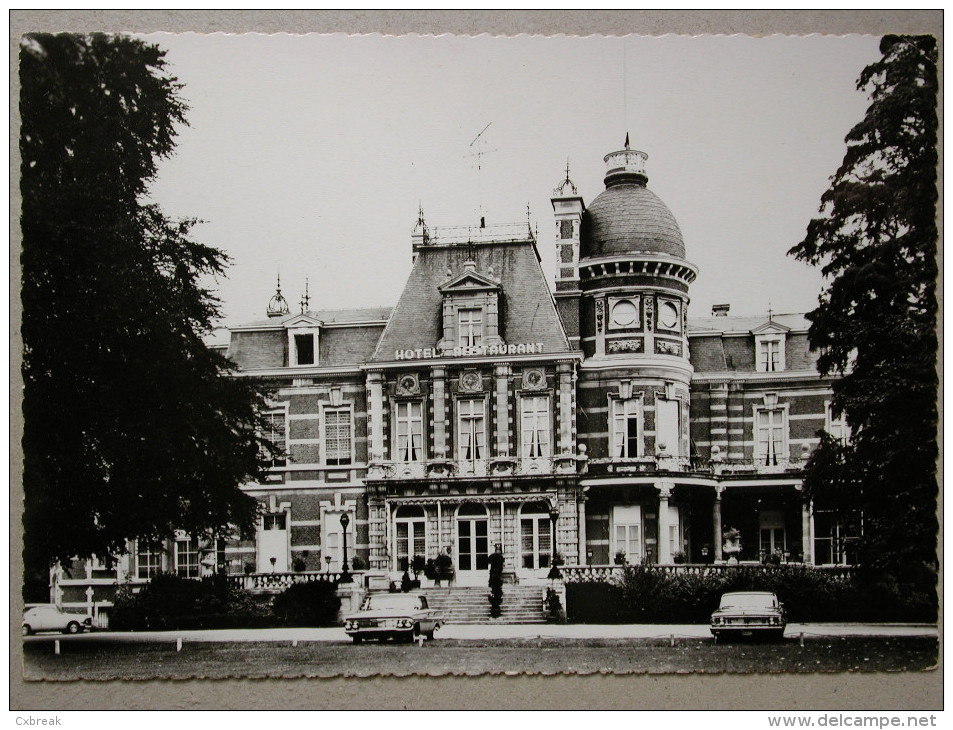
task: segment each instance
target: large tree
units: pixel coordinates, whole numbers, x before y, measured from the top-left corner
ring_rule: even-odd
[[[165,71],[164,51],[130,37],[62,35],[24,36],[20,57],[23,336],[25,545],[26,580],[45,584],[52,561],[94,554],[107,558],[125,551],[127,539],[160,540],[179,530],[208,537],[251,526],[257,505],[238,487],[261,474],[270,446],[260,439],[258,416],[263,394],[248,380],[231,376],[229,361],[202,343],[218,315],[219,304],[209,287],[228,264],[225,254],[189,238],[194,221],[172,221],[144,198],[159,161],[173,153],[176,126],[186,122],[180,84]]]
[[[857,88],[869,91],[871,103],[863,120],[847,133],[847,152],[821,202],[820,216],[810,222],[805,239],[789,252],[799,259],[821,267],[827,282],[816,309],[809,313],[811,346],[818,351],[821,372],[842,374],[833,387],[833,411],[844,414],[852,433],[846,446],[826,437],[808,462],[805,484],[813,498],[842,512],[863,510],[861,561],[875,575],[892,575],[902,580],[937,564],[937,378],[936,290],[937,43],[932,36],[885,36],[880,43],[882,58],[862,71]]]

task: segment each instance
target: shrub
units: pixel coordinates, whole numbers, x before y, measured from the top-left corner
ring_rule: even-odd
[[[489,556],[489,586],[491,591],[489,597],[491,609],[491,617],[498,618],[501,614],[501,607],[503,595],[503,572],[505,560],[501,552],[495,552]]]
[[[595,581],[591,582],[566,583],[566,611],[568,621],[574,623],[622,623],[626,621],[622,606],[621,589],[617,584],[608,582]]]
[[[411,568],[415,578],[419,578],[419,574],[425,571],[425,568],[428,561],[421,555],[415,555],[411,562]]]
[[[733,591],[769,591],[775,593],[786,608],[788,620],[792,622],[823,621],[935,621],[937,614],[936,593],[930,590],[929,580],[901,582],[891,577],[870,578],[862,582],[856,575],[848,577],[806,566],[789,565],[761,567],[740,566],[694,572],[669,571],[654,565],[626,566],[621,578],[614,582],[567,583],[567,613],[570,621],[600,623],[636,622],[647,623],[706,623],[723,593]]]
[[[548,587],[545,600],[545,605],[547,620],[552,623],[565,623],[566,617],[558,591]]]
[[[277,621],[286,626],[315,627],[336,625],[341,602],[336,593],[336,584],[327,580],[293,584],[274,598],[273,612]]]
[[[199,580],[183,578],[171,573],[158,573],[136,594],[128,584],[120,589],[110,615],[110,627],[117,630],[161,630],[191,628],[256,627],[268,624],[271,620],[267,607],[256,600],[249,592],[231,585],[223,573]]]

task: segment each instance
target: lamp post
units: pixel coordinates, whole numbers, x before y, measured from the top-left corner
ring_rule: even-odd
[[[549,513],[552,528],[551,533],[552,534],[551,569],[547,577],[551,580],[557,580],[561,578],[561,573],[557,565],[556,534],[556,526],[559,515],[558,505],[553,504]]]
[[[350,520],[347,513],[343,513],[340,519],[340,523],[342,527],[343,553],[343,569],[339,583],[351,583],[353,580],[348,567],[347,546],[347,530]]]

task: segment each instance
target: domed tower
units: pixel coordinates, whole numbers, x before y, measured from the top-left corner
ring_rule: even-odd
[[[580,345],[585,357],[579,368],[577,429],[579,442],[587,445],[589,455],[587,521],[593,533],[588,548],[594,564],[607,563],[621,552],[630,563],[643,560],[666,563],[689,543],[676,486],[690,456],[689,415],[689,386],[693,370],[688,358],[687,317],[690,285],[697,275],[697,268],[685,259],[685,243],[672,211],[647,186],[646,153],[629,148],[627,136],[624,149],[606,154],[605,189],[582,211],[578,266],[578,309]]]

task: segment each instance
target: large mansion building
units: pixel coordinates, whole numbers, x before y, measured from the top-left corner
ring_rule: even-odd
[[[840,524],[802,492],[803,467],[823,430],[846,439],[845,425],[830,415],[831,380],[818,374],[803,314],[731,317],[726,304],[703,316],[689,316],[691,287],[697,275],[674,215],[647,185],[646,154],[627,147],[606,155],[605,190],[587,205],[568,176],[553,192],[554,223],[541,245],[556,246],[558,266],[554,290],[546,279],[529,225],[429,228],[421,214],[411,237],[412,271],[394,308],[291,312],[279,289],[259,321],[232,328],[226,351],[242,377],[261,379],[273,388],[268,435],[287,455],[274,462],[266,480],[244,487],[261,505],[256,537],[207,545],[183,535],[160,549],[134,545],[114,570],[90,560],[53,573],[53,600],[75,606],[102,599],[117,580],[144,581],[162,569],[193,577],[223,570],[230,574],[268,575],[342,571],[344,557],[367,576],[397,581],[415,556],[450,555],[458,584],[485,585],[489,554],[501,549],[507,572],[520,582],[543,581],[557,554],[568,567],[644,562],[662,564],[776,560],[821,565],[850,563],[857,526]],[[726,531],[739,532],[741,554],[724,553]]]

